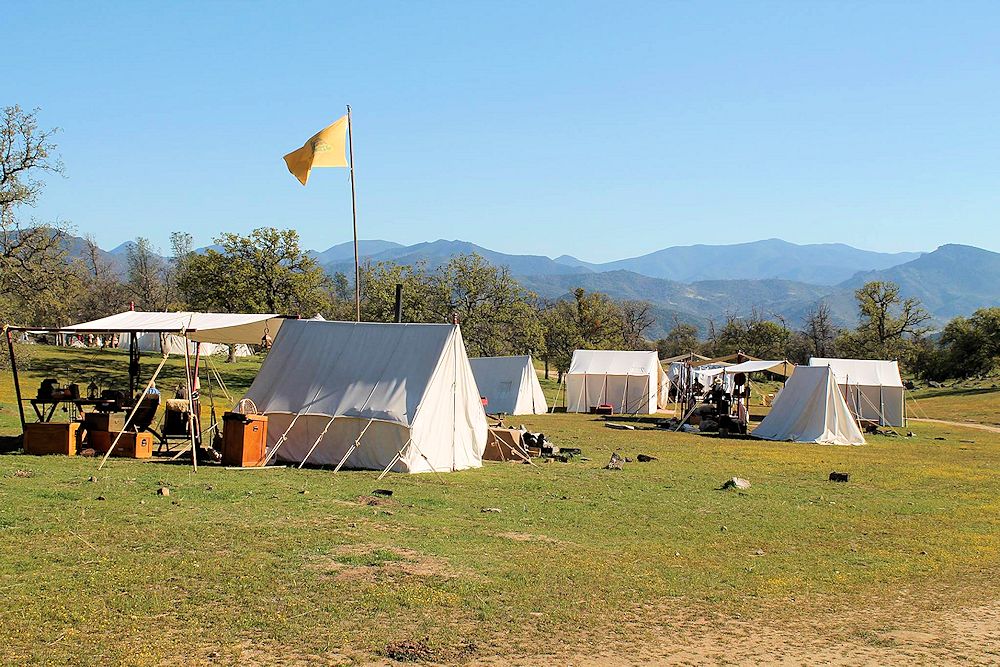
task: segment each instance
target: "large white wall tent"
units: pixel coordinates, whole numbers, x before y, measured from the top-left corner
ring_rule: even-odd
[[[797,366],[782,391],[781,400],[776,402],[770,412],[751,434],[756,437],[769,440],[803,442],[844,445],[865,445],[865,439],[847,405],[830,368],[823,366]]]
[[[833,372],[850,409],[858,418],[874,421],[880,424],[900,427],[905,425],[905,391],[896,361],[813,358],[809,362],[810,366],[829,366]]]
[[[656,352],[593,350],[575,350],[566,377],[566,403],[568,412],[588,412],[590,407],[606,404],[612,405],[616,413],[653,413],[666,404],[666,376],[661,367]]]
[[[487,399],[486,409],[489,413],[515,415],[546,413],[548,408],[544,395],[530,356],[518,356],[490,357],[473,358],[469,360],[481,396]]]
[[[445,324],[384,324],[286,320],[247,395],[259,412],[269,416],[268,443],[277,460],[404,472],[447,471],[480,466],[487,435],[486,418],[459,327]]]

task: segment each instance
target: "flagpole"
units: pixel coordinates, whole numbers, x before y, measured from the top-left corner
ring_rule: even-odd
[[[357,224],[356,192],[355,185],[354,162],[352,134],[351,113],[351,107],[347,104],[347,129],[350,163],[350,175],[352,202],[353,234],[354,244],[355,280],[355,294],[356,322],[360,322],[360,278],[359,255]]]

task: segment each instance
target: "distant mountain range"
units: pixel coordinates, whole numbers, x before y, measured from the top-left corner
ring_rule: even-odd
[[[858,249],[844,244],[795,244],[777,239],[738,244],[674,246],[632,258],[603,263],[591,263],[566,255],[553,259],[540,255],[505,254],[464,241],[437,240],[408,246],[385,240],[360,240],[359,251],[363,261],[408,264],[424,261],[430,268],[442,265],[457,255],[476,252],[493,264],[506,266],[526,288],[545,298],[567,298],[576,287],[605,293],[614,298],[647,300],[653,304],[657,321],[650,335],[659,336],[671,327],[675,318],[704,328],[710,318],[720,323],[728,314],[747,315],[753,308],[772,319],[783,319],[791,327],[799,326],[805,314],[821,300],[827,303],[839,325],[852,326],[858,317],[852,291],[869,280],[890,280],[900,285],[902,296],[918,298],[940,325],[955,316],[969,314],[979,307],[1000,305],[1000,254],[969,246],[949,244],[930,252],[880,253]],[[308,251],[329,272],[353,273],[353,244],[348,241],[320,251]],[[129,241],[101,256],[124,273]],[[66,247],[74,256],[84,253],[84,242],[72,236]]]

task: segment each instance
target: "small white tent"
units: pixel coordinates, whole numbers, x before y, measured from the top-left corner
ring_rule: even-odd
[[[268,444],[277,460],[404,472],[447,471],[480,466],[486,442],[487,423],[459,327],[445,324],[388,324],[285,320],[266,359],[246,396],[269,418]]]
[[[470,358],[470,363],[480,395],[487,399],[486,410],[492,414],[500,414],[517,415],[546,413],[548,409],[544,394],[530,356],[518,356],[490,357]]]
[[[905,425],[905,391],[896,361],[822,358],[812,358],[808,365],[830,367],[850,409],[858,418],[877,422],[881,425],[901,427]]]
[[[177,334],[171,334],[146,332],[138,335],[136,341],[138,349],[143,352],[152,352],[157,354],[178,355],[183,355],[184,351],[185,339]],[[228,345],[213,343],[201,343],[199,349],[201,356],[228,355],[229,349]],[[254,355],[247,344],[235,344],[234,355],[237,359]],[[118,348],[128,350],[131,345],[130,337],[122,334],[118,339]],[[198,344],[193,341],[188,341],[188,348],[189,354],[194,355]]]
[[[588,412],[590,407],[606,404],[612,405],[616,413],[643,414],[653,413],[666,404],[665,376],[655,351],[575,350],[566,377],[566,400],[568,412]]]
[[[838,387],[831,369],[827,367],[797,366],[782,391],[781,400],[775,403],[770,412],[751,434],[755,437],[770,440],[845,445],[865,445],[865,440]]]

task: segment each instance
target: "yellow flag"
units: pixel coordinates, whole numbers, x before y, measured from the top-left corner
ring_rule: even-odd
[[[313,136],[300,148],[284,156],[289,171],[305,186],[313,167],[349,167],[345,156],[346,148],[347,116],[345,115]]]

